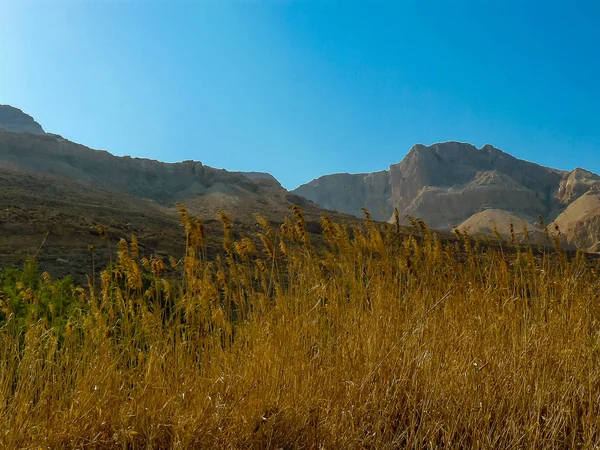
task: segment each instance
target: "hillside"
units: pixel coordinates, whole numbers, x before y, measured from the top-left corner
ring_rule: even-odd
[[[494,236],[498,233],[504,240],[512,240],[511,227],[517,242],[534,244],[544,242],[545,235],[543,229],[537,224],[532,219],[528,221],[516,215],[503,210],[495,209],[486,209],[486,210],[476,213],[458,226],[458,230],[465,231],[470,235],[481,235]]]
[[[51,271],[53,275],[76,274],[80,276],[91,273],[92,259],[87,245],[94,244],[96,263],[107,263],[118,239],[136,234],[145,253],[150,254],[159,250],[165,254],[181,255],[181,230],[175,202],[185,202],[191,213],[202,218],[212,235],[217,235],[222,225],[216,220],[218,211],[226,211],[240,230],[253,231],[256,212],[276,224],[289,214],[291,205],[295,204],[302,207],[313,230],[319,229],[316,223],[325,211],[316,205],[286,191],[271,174],[235,172],[212,168],[197,161],[187,161],[169,164],[147,159],[120,157],[74,143],[54,134],[25,132],[34,130],[36,121],[13,107],[0,123],[0,242],[0,265],[23,262],[24,257],[37,253],[43,268]],[[109,226],[109,245],[102,241],[96,229],[97,225]],[[209,252],[218,245],[209,243]],[[332,214],[342,220],[349,220],[341,215]],[[14,124],[27,124],[17,128]]]
[[[595,252],[600,252],[600,186],[596,185],[590,189],[569,205],[561,215],[556,218],[552,225],[558,227],[562,236],[565,241],[573,244],[580,248]]]

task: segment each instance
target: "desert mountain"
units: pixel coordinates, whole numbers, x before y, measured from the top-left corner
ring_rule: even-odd
[[[248,177],[243,174],[209,167],[197,161],[186,161],[178,163],[164,163],[154,160],[115,156],[105,151],[93,150],[53,135],[35,135],[20,133],[0,132],[0,162],[4,168],[11,168],[30,173],[35,173],[65,178],[69,181],[149,200],[165,207],[172,207],[176,201],[191,202],[198,214],[214,215],[217,210],[223,209],[242,214],[248,209],[260,206],[265,215],[276,214],[290,204],[287,198],[290,194],[272,177]]]
[[[20,133],[28,133],[41,135],[46,134],[40,124],[36,122],[33,118],[17,108],[7,105],[0,105],[0,131],[6,131]]]
[[[67,140],[57,135],[45,133],[36,121],[16,108],[2,107],[0,118],[0,265],[21,260],[28,254],[34,254],[43,242],[38,259],[55,273],[90,273],[91,261],[87,244],[92,244],[105,262],[111,256],[108,247],[116,242],[101,242],[95,227],[99,224],[109,226],[110,238],[115,240],[137,234],[143,250],[149,253],[161,251],[180,256],[183,240],[175,202],[185,202],[191,213],[204,219],[207,228],[215,228],[210,235],[218,235],[221,226],[216,219],[218,210],[226,211],[241,232],[254,233],[255,212],[276,223],[290,214],[290,206],[295,203],[303,208],[310,227],[325,211],[314,204],[285,190],[271,174],[252,172],[231,172],[210,167],[196,161],[186,161],[172,164],[146,159],[116,156],[106,151],[94,150]]]
[[[377,220],[392,219],[394,208],[398,209],[401,219],[409,216],[421,218],[433,228],[445,230],[457,227],[468,229],[474,233],[487,233],[496,226],[497,231],[504,235],[513,221],[516,234],[522,233],[522,222],[535,234],[539,231],[535,225],[540,215],[548,224],[565,212],[600,181],[599,176],[579,168],[569,173],[518,159],[490,145],[479,148],[466,143],[448,142],[429,146],[415,145],[400,163],[391,165],[389,170],[370,174],[337,174],[324,176],[297,188],[294,192],[325,208],[360,216],[362,207],[366,207]],[[579,222],[585,218],[579,215],[582,210],[595,210],[591,207],[577,208],[569,217],[570,228],[586,229],[595,234],[588,218],[585,225]],[[582,243],[586,249],[588,243],[599,241],[594,237],[586,240],[572,231],[566,239],[571,243]],[[593,202],[591,194],[580,202]],[[555,225],[568,223],[559,220]]]

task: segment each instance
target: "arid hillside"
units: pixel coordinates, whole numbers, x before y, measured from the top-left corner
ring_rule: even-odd
[[[0,266],[13,263],[20,264],[27,256],[36,254],[43,268],[55,275],[75,274],[82,277],[92,273],[93,264],[106,265],[119,238],[137,235],[143,252],[148,255],[159,251],[163,254],[181,255],[183,231],[179,225],[176,202],[184,202],[192,214],[202,218],[212,235],[218,236],[221,225],[217,219],[218,211],[225,211],[240,230],[252,231],[257,213],[276,224],[289,214],[291,205],[302,206],[311,230],[318,230],[319,216],[326,212],[315,204],[286,191],[271,174],[234,172],[208,167],[197,161],[186,161],[172,164],[146,159],[116,156],[106,151],[94,150],[72,142],[57,135],[45,133],[33,119],[15,108],[0,106],[0,146]],[[98,230],[98,224],[107,227],[108,235],[105,239]],[[328,213],[343,221],[352,217]],[[93,253],[89,249],[89,244],[94,246]]]

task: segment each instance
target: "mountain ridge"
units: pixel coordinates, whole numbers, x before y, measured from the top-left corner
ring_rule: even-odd
[[[308,201],[289,192],[270,174],[255,172],[232,172],[207,166],[198,161],[167,163],[149,159],[116,156],[105,150],[95,150],[49,133],[30,133],[19,129],[7,132],[7,125],[0,132],[0,266],[21,261],[28,255],[36,255],[42,267],[54,276],[73,274],[85,282],[85,276],[91,274],[95,263],[98,267],[109,262],[118,239],[137,235],[142,253],[147,256],[163,252],[174,255],[181,255],[183,238],[176,202],[183,202],[192,214],[203,219],[208,234],[217,238],[222,234],[222,225],[217,219],[219,211],[225,211],[236,225],[236,230],[250,236],[256,232],[254,214],[260,214],[273,224],[281,223],[295,205],[303,207],[309,232],[318,231],[320,215],[327,213],[337,220],[356,220],[351,217],[329,212]],[[215,254],[221,243],[213,239],[206,244],[208,255]],[[97,226],[107,227],[109,237],[103,241]],[[30,122],[25,116],[15,122]],[[87,245],[93,245],[93,259]]]
[[[389,221],[393,219],[395,207],[406,225],[408,216],[421,218],[433,229],[448,230],[465,225],[476,234],[488,233],[491,219],[508,222],[498,224],[499,229],[508,229],[509,221],[516,217],[532,225],[541,218],[553,227],[561,224],[553,222],[572,204],[600,183],[600,176],[580,168],[570,171],[559,170],[519,159],[488,143],[480,148],[467,143],[451,141],[428,146],[415,144],[402,160],[389,166],[389,170],[363,174],[338,174],[326,175],[298,187],[294,192],[325,208],[358,216],[362,215],[361,208],[366,206],[375,220]],[[576,228],[581,231],[563,235],[567,244],[582,242],[588,228],[593,235],[598,232],[574,219],[574,214],[570,214],[570,229]],[[376,190],[368,178],[376,175],[381,183]],[[503,211],[493,214],[479,214],[487,210]],[[594,247],[585,245],[586,250]],[[573,219],[579,224],[571,224]]]
[[[569,171],[555,169],[519,159],[490,144],[478,148],[471,144],[454,141],[429,145],[415,144],[401,161],[390,165],[388,170],[355,174],[344,173],[323,175],[291,191],[284,189],[276,178],[265,172],[235,172],[214,168],[192,160],[170,163],[149,159],[114,155],[105,150],[94,150],[45,131],[32,117],[15,108],[4,106],[0,115],[0,169],[12,183],[8,188],[18,190],[18,180],[21,173],[40,178],[40,187],[30,182],[30,192],[21,192],[22,198],[31,203],[31,192],[47,202],[53,201],[41,186],[50,179],[63,184],[74,206],[80,192],[82,202],[91,194],[91,204],[97,204],[101,196],[123,195],[123,205],[142,201],[152,214],[173,217],[176,212],[175,202],[185,202],[193,214],[214,218],[220,210],[230,211],[233,217],[249,223],[255,212],[276,221],[287,214],[292,203],[304,207],[308,220],[317,223],[322,214],[362,217],[365,207],[376,221],[391,221],[397,208],[404,225],[409,223],[408,217],[419,217],[433,229],[448,230],[458,227],[474,234],[488,234],[491,228],[504,233],[517,218],[536,231],[538,216],[553,227],[566,230],[560,236],[567,244],[594,251],[600,250],[599,202],[600,176],[581,168]]]

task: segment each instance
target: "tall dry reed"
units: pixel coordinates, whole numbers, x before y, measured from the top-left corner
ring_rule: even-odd
[[[445,241],[416,219],[410,235],[397,226],[383,227],[368,220],[362,229],[351,229],[322,217],[324,248],[312,246],[300,208],[277,230],[259,216],[257,235],[236,240],[227,214],[219,215],[224,228],[223,253],[214,261],[206,261],[204,226],[180,205],[187,249],[181,260],[139,259],[136,241],[118,243],[118,263],[101,274],[101,287],[81,296],[81,307],[61,332],[33,316],[23,329],[9,320],[0,331],[0,445],[6,448],[535,448],[594,448],[600,445],[600,314],[598,272],[582,254],[570,255],[560,251],[537,254],[533,248],[480,242],[460,233],[457,240]]]

